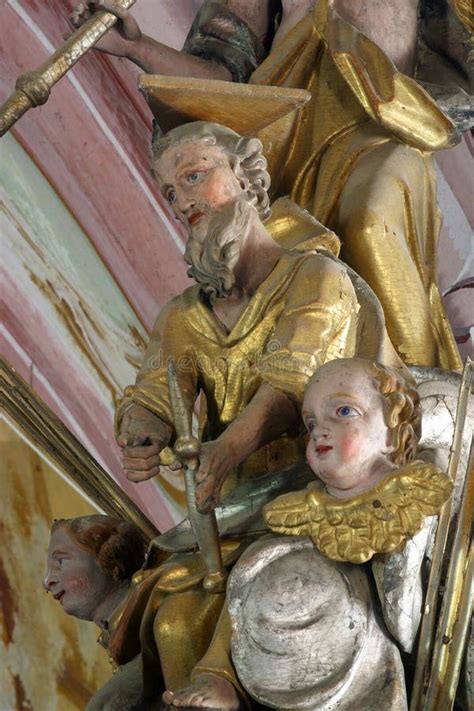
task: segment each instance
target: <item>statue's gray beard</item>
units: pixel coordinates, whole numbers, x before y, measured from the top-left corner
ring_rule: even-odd
[[[240,253],[241,242],[247,228],[253,209],[245,197],[233,202],[221,211],[215,213],[210,222],[208,232],[204,242],[199,242],[191,236],[187,244],[185,254],[185,261],[191,265],[188,271],[188,275],[201,285],[201,290],[211,305],[220,297],[225,297],[230,294],[235,283],[235,276],[234,272]]]

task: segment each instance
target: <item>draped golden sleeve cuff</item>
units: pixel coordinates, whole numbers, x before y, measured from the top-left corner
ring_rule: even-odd
[[[246,83],[252,73],[264,59],[266,55],[266,51],[262,43],[248,25],[221,2],[206,0],[197,14],[186,39],[183,49],[186,53],[219,63],[226,67],[230,73],[234,82]]]

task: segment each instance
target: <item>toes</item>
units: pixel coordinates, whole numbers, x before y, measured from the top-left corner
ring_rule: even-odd
[[[170,704],[173,702],[175,694],[173,692],[166,690],[162,695],[162,699],[165,703]]]

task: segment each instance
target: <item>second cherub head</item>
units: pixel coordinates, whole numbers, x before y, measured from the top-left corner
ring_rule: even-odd
[[[421,413],[418,393],[402,376],[390,368],[359,358],[334,360],[320,367],[311,378],[306,389],[303,405],[303,419],[309,434],[306,456],[310,467],[325,485],[329,495],[343,499],[352,497],[371,489],[395,468],[403,465],[414,459],[420,434]]]

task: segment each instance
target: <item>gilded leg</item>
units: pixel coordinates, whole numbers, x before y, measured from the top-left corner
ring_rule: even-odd
[[[437,247],[440,219],[436,198],[436,182],[431,156],[399,143],[388,142],[369,151],[356,162],[342,190],[333,227],[343,240],[342,258],[366,280],[376,293],[383,307],[388,331],[394,345],[403,360],[407,363],[453,369],[460,368],[460,357],[444,309],[437,285],[436,269]]]
[[[192,590],[186,592],[169,595],[161,604],[155,619],[153,629],[166,689],[172,691],[181,689],[189,684],[194,667],[205,653],[211,642],[213,632],[218,622],[220,612],[225,598],[224,594],[209,594],[202,590]]]
[[[163,700],[173,708],[191,707],[209,709],[222,709],[222,711],[233,711],[245,706],[246,695],[237,678],[231,659],[230,643],[231,639],[231,631],[230,620],[225,604],[221,612],[212,640],[204,655],[193,669],[191,676],[191,684],[174,693],[167,690],[163,695]]]

